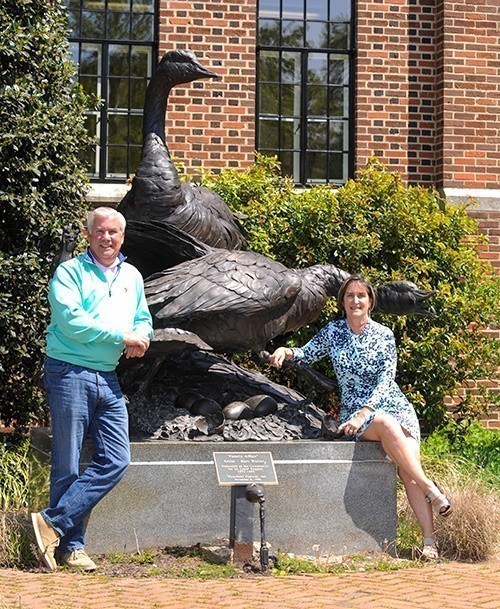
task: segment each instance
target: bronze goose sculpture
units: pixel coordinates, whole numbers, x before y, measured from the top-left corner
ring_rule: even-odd
[[[130,189],[117,208],[127,220],[156,221],[172,224],[211,246],[229,249],[244,248],[246,244],[238,219],[217,194],[205,188],[181,182],[167,147],[165,133],[165,119],[168,97],[172,87],[203,78],[218,78],[215,73],[202,66],[192,52],[181,50],[168,52],[164,55],[147,88],[143,122],[143,141],[142,156]],[[129,254],[125,243],[124,253]]]
[[[194,333],[218,352],[228,352],[264,349],[266,343],[279,335],[290,332],[310,323],[319,316],[329,297],[335,296],[348,273],[334,266],[318,265],[302,269],[290,269],[276,261],[254,252],[207,248],[208,253],[152,275],[145,282],[146,297],[157,328],[178,328]],[[402,315],[416,314],[433,315],[434,309],[426,302],[433,292],[421,290],[412,282],[398,281],[376,287],[378,303],[375,312]]]

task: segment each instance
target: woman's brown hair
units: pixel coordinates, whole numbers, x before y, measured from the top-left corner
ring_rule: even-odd
[[[346,291],[350,284],[354,282],[358,282],[365,286],[367,290],[371,303],[370,311],[374,309],[376,305],[377,300],[375,291],[372,285],[368,279],[362,275],[358,274],[355,274],[348,277],[344,282],[340,288],[337,295],[337,300],[338,308],[340,312],[345,313],[344,303],[344,299]]]

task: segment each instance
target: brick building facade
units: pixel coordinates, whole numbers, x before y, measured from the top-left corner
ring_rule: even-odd
[[[450,200],[465,200],[470,194],[489,215],[478,214],[478,221],[495,221],[500,210],[500,137],[498,129],[500,105],[500,4],[495,0],[480,0],[472,4],[440,0],[355,1],[355,99],[354,169],[363,167],[373,153],[411,183],[438,187]],[[158,0],[158,55],[176,47],[190,49],[221,77],[219,81],[201,81],[172,90],[167,116],[167,137],[171,154],[193,174],[201,167],[217,171],[225,167],[244,167],[253,163],[256,144],[256,72],[257,0],[230,2]],[[500,253],[493,248],[490,260],[499,264]]]
[[[352,171],[363,167],[372,154],[380,157],[388,167],[399,172],[408,183],[436,187],[453,203],[472,197],[477,203],[470,212],[489,239],[489,246],[480,254],[500,270],[500,3],[496,0],[481,0],[471,3],[442,0],[359,0],[352,4],[353,52],[354,71],[352,105]],[[191,49],[207,67],[219,74],[220,80],[195,82],[188,86],[175,88],[170,95],[166,126],[168,146],[173,157],[185,166],[189,176],[196,176],[202,168],[217,171],[226,167],[245,167],[253,163],[256,144],[257,115],[256,100],[257,76],[258,0],[212,1],[157,0],[159,58],[170,49]],[[96,202],[119,201],[124,194],[124,184],[93,184],[89,197]],[[489,425],[500,427],[497,413],[490,418]]]

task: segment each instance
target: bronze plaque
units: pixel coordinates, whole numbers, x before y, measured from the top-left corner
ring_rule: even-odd
[[[272,456],[270,452],[243,452],[239,453],[229,452],[214,452],[213,456],[217,474],[219,485],[243,485],[253,483],[265,485],[277,485],[278,482]]]

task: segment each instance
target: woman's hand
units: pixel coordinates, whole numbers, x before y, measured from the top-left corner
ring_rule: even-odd
[[[274,367],[281,368],[284,361],[292,358],[293,353],[291,349],[284,347],[280,347],[275,350],[275,352],[269,356],[269,364]]]
[[[350,419],[339,426],[338,431],[343,433],[348,436],[351,436],[356,434],[366,421],[365,417],[360,411],[354,416],[350,418]]]

